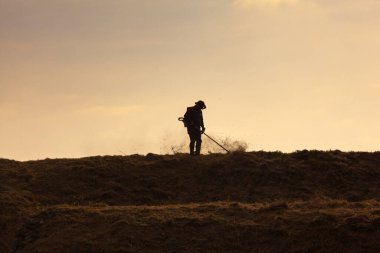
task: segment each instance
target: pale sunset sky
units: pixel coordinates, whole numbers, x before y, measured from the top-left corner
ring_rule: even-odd
[[[0,157],[19,160],[102,155],[161,153],[169,153],[170,147],[187,141],[186,129],[177,120],[196,100],[203,99],[208,107],[204,112],[207,133],[218,139],[228,138],[249,142],[249,150],[257,150],[290,152],[301,149],[357,151],[377,151],[380,145],[380,1],[373,0],[0,0]]]

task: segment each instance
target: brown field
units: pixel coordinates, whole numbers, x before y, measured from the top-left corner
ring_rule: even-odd
[[[276,252],[351,252],[380,253],[380,153],[300,151],[289,154],[274,152],[233,153],[228,155],[212,154],[195,158],[182,154],[172,155],[118,156],[91,157],[79,159],[51,159],[23,162],[0,159],[0,252],[251,252],[271,253]]]

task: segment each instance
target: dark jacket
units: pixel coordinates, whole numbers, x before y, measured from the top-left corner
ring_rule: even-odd
[[[192,106],[194,107],[188,107],[186,112],[184,116],[184,120],[185,126],[189,128],[190,127],[198,128],[203,127],[204,129],[204,126],[202,110],[196,106]]]

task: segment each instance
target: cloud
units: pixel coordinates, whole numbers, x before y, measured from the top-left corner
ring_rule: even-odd
[[[245,8],[248,8],[260,6],[272,6],[289,5],[293,5],[299,2],[301,0],[235,0],[234,2],[237,6]]]

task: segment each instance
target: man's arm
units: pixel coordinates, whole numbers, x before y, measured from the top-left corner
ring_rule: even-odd
[[[202,111],[201,110],[200,116],[201,130],[202,135],[204,133],[206,128],[205,129],[204,123]]]

